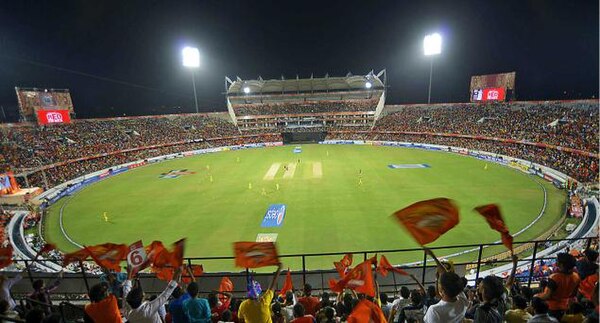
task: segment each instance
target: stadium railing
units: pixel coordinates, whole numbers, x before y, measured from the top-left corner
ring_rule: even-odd
[[[308,269],[311,261],[324,258],[328,260],[337,261],[347,253],[354,254],[354,264],[357,264],[375,255],[385,255],[390,259],[399,254],[410,254],[421,261],[398,267],[418,278],[423,285],[434,284],[435,280],[436,265],[421,248],[407,248],[403,249],[373,250],[342,252],[280,255],[284,268],[290,263],[299,261],[299,268],[292,268],[292,284],[297,288],[309,282],[315,290],[327,291],[329,279],[339,279],[339,275],[332,265],[329,269]],[[456,272],[467,277],[471,285],[485,271],[485,275],[493,274],[505,277],[511,269],[501,268],[511,260],[485,260],[484,255],[487,248],[503,248],[501,241],[496,243],[443,246],[430,248],[439,258],[452,261]],[[514,242],[515,249],[522,245],[531,245],[531,249],[523,252],[518,263],[520,269],[517,273],[517,279],[528,286],[535,284],[547,275],[535,269],[553,263],[555,253],[567,251],[571,245],[577,244],[584,249],[597,244],[598,236],[590,236],[578,238],[554,239]],[[207,293],[213,290],[217,290],[222,277],[228,276],[237,288],[233,291],[235,295],[245,295],[245,288],[248,277],[251,276],[262,284],[267,284],[271,277],[273,268],[267,267],[255,272],[246,271],[230,272],[208,272],[199,277],[201,293]],[[90,273],[82,264],[80,273],[68,273],[64,275],[63,281],[53,297],[59,300],[74,303],[85,300],[85,295],[90,286],[100,281],[100,275]],[[386,277],[376,276],[381,292],[396,293],[401,286],[416,286],[415,282],[407,276],[391,273]],[[31,290],[31,282],[36,279],[52,279],[56,274],[30,272],[29,277],[14,286],[13,293],[17,298],[26,296]],[[155,278],[153,274],[141,273],[140,278],[145,291],[150,294],[161,292],[166,283]],[[186,264],[206,264],[212,261],[229,261],[233,264],[234,256],[224,256],[222,257],[197,257],[185,258]],[[276,288],[282,287],[286,275],[281,275]],[[448,252],[453,253],[454,257],[447,257]],[[552,250],[550,254],[544,253],[543,250]],[[473,252],[463,253],[466,249]]]

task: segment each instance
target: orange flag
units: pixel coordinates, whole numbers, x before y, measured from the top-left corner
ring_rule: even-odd
[[[196,278],[203,274],[203,265],[191,265],[191,267],[187,265],[183,265],[182,272],[182,282],[188,284],[192,282],[192,275],[191,277],[188,271],[189,267],[192,271],[194,278]],[[158,267],[152,266],[151,271],[156,274],[156,277],[161,280],[167,281],[171,281],[174,276],[175,268],[168,266],[162,267]]]
[[[200,276],[204,273],[203,269],[203,265],[193,265],[189,266],[185,264],[184,269],[182,276],[182,281],[187,284],[191,283],[192,282],[192,278],[189,273],[187,268],[190,268],[195,279],[196,278]]]
[[[451,229],[458,224],[459,220],[458,210],[453,201],[446,198],[436,198],[415,203],[403,209],[397,211],[393,214],[399,222],[406,228],[419,244],[424,245],[434,241],[440,236]]]
[[[348,323],[387,323],[385,316],[381,308],[369,300],[363,299],[356,305],[349,316],[347,320]]]
[[[232,292],[234,287],[232,281],[226,276],[222,278],[222,279],[219,286],[219,291],[222,292],[227,292],[231,293]],[[225,304],[226,298],[223,294],[219,295],[219,298],[223,304],[224,302]]]
[[[357,265],[357,266],[344,276],[344,278],[338,281],[332,279],[329,281],[330,289],[336,292],[342,292],[346,288],[354,289],[356,291],[374,297],[375,295],[375,289],[372,274],[372,267],[374,260],[376,265],[376,258],[371,258]]]
[[[352,264],[353,259],[353,255],[349,253],[349,254],[344,255],[344,257],[338,262],[334,262],[334,266],[335,268],[338,272],[341,278],[342,277],[346,274],[346,271]]]
[[[9,266],[13,261],[12,262],[13,249],[11,245],[6,246],[8,247],[0,247],[0,268],[3,268]]]
[[[288,267],[288,269],[285,281],[280,291],[280,296],[284,299],[287,292],[288,291],[293,290],[292,278],[291,277],[291,272]]]
[[[383,277],[387,277],[388,271],[392,271],[402,275],[409,275],[407,272],[399,268],[396,268],[393,266],[391,264],[384,255],[382,255],[378,266],[377,268],[377,272],[381,274]]]
[[[495,204],[490,204],[486,205],[480,206],[473,208],[484,217],[488,223],[491,228],[501,233],[501,238],[503,243],[508,249],[512,251],[513,249],[512,242],[513,244],[513,237],[509,233],[509,231],[502,217],[499,207]]]
[[[172,267],[180,267],[183,262],[183,255],[184,249],[185,239],[181,239],[173,244],[173,250],[172,252],[166,249],[163,244],[159,241],[154,241],[149,245],[144,248],[146,252],[148,261],[155,267],[159,267],[158,268],[171,266]]]
[[[119,272],[121,271],[120,263],[125,259],[129,251],[129,247],[124,244],[117,244],[108,243],[94,246],[84,247],[88,252],[92,259],[101,267]]]
[[[235,265],[239,267],[252,268],[257,268],[266,266],[279,264],[278,254],[274,242],[234,242]]]

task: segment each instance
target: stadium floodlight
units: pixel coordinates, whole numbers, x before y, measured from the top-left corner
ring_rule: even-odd
[[[183,62],[183,66],[193,68],[198,68],[200,64],[200,60],[199,51],[197,48],[187,46],[183,48],[182,52]]]
[[[431,100],[431,91],[433,68],[433,56],[441,54],[442,42],[442,36],[438,33],[434,33],[425,36],[423,43],[424,53],[425,56],[431,56],[430,61],[430,75],[429,82],[428,99],[427,103],[429,104]]]
[[[368,89],[370,89],[372,87],[372,83],[368,81],[368,82],[365,83],[365,87]]]
[[[423,42],[424,48],[424,55],[428,56],[432,55],[436,55],[441,53],[442,42],[442,38],[440,34],[436,33],[432,33],[434,34],[426,35]]]
[[[192,82],[193,86],[195,103],[196,113],[199,113],[197,96],[195,82],[195,77],[194,70],[200,66],[200,57],[198,48],[193,47],[185,46],[182,51],[182,58],[183,66],[191,69],[192,75]]]
[[[251,91],[249,87],[247,86],[243,88],[243,91],[245,94],[249,94]]]

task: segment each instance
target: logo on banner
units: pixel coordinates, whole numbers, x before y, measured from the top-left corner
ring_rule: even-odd
[[[62,115],[59,113],[53,112],[49,112],[47,113],[46,114],[46,118],[49,124],[50,123],[64,123]]]
[[[181,169],[179,170],[170,170],[169,172],[163,173],[161,174],[160,178],[167,179],[174,179],[184,175],[189,175],[194,174],[196,173],[192,171],[188,171],[188,169]]]
[[[499,98],[499,92],[496,90],[491,90],[488,92],[487,99],[488,100],[498,100]]]
[[[265,214],[262,222],[260,227],[280,227],[283,223],[286,211],[286,204],[271,204]]]
[[[144,248],[143,244],[141,240],[129,245],[129,252],[127,256],[127,264],[131,269],[133,274],[134,274],[146,268],[148,264],[147,261],[147,255]]]

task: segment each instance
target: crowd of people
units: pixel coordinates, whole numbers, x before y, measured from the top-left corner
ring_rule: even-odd
[[[599,128],[599,114],[598,103],[517,103],[499,103],[487,105],[462,104],[425,107],[420,107],[407,106],[378,120],[375,130],[447,133],[481,136],[530,141],[577,149],[597,153],[600,133]]]
[[[377,97],[370,99],[336,100],[334,101],[318,101],[296,102],[266,103],[238,104],[234,105],[234,110],[237,116],[270,115],[295,114],[312,113],[343,112],[368,111],[375,111],[379,99],[378,95]]]
[[[17,172],[68,161],[67,165],[50,168],[45,171],[46,181],[42,172],[34,172],[28,176],[30,186],[53,186],[78,176],[127,162],[172,153],[215,146],[280,140],[279,135],[266,135],[277,131],[329,131],[328,139],[356,139],[406,141],[447,145],[498,153],[529,160],[561,171],[585,182],[596,182],[598,178],[598,162],[596,158],[556,149],[523,144],[501,142],[481,139],[424,134],[420,135],[387,132],[419,132],[490,137],[543,143],[598,153],[599,130],[598,125],[598,104],[583,102],[543,103],[499,103],[487,105],[462,104],[423,106],[390,106],[384,110],[396,111],[380,118],[372,130],[370,124],[329,123],[320,127],[267,128],[239,131],[234,124],[221,117],[206,115],[179,115],[89,120],[77,120],[71,124],[42,127],[21,125],[0,128],[0,167]],[[241,105],[237,107],[248,113],[268,114],[337,111],[374,110],[376,99],[364,100],[326,101],[315,103],[280,103]],[[90,156],[95,157],[84,161],[72,161]],[[20,185],[25,185],[24,179],[19,177]],[[258,137],[245,137],[245,135],[263,135]]]
[[[256,280],[250,279],[244,294],[233,294],[231,290],[212,291],[205,295],[199,293],[202,281],[188,271],[188,280],[182,280],[182,269],[178,268],[164,290],[159,295],[145,295],[141,281],[132,273],[113,273],[105,270],[98,284],[91,286],[88,293],[89,299],[84,308],[85,322],[131,322],[178,323],[183,322],[288,323],[351,323],[460,322],[490,323],[515,322],[597,322],[599,313],[598,250],[587,249],[576,256],[571,253],[558,253],[551,274],[537,286],[530,287],[518,279],[517,270],[519,260],[516,255],[512,257],[513,268],[507,277],[489,275],[472,282],[456,273],[453,262],[439,259],[426,247],[425,252],[435,261],[437,268],[435,284],[425,287],[416,277],[411,276],[418,288],[411,290],[404,285],[396,296],[377,291],[372,295],[361,294],[350,288],[338,293],[322,290],[319,298],[309,283],[297,290],[275,291],[282,264],[278,267],[265,290]],[[28,322],[57,322],[60,318],[51,301],[51,293],[60,283],[62,275],[48,285],[42,280],[34,280],[32,291],[20,305],[11,297],[10,288],[24,276],[24,272],[12,278],[0,276],[0,316],[24,319]]]

